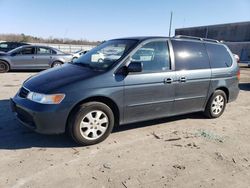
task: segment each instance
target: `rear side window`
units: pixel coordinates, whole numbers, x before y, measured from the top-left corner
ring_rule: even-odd
[[[38,47],[37,50],[37,54],[44,55],[51,54],[51,50],[47,48],[42,47]]]
[[[227,49],[223,45],[213,44],[207,43],[206,46],[208,54],[208,55],[210,59],[211,68],[221,68],[230,67],[232,64],[232,59]]]
[[[174,48],[175,60],[175,64],[176,70],[188,70],[205,69],[210,68],[209,60],[207,54],[204,44],[200,42],[190,41],[184,41],[172,40],[173,50]]]

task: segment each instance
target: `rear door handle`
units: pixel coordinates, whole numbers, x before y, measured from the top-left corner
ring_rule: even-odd
[[[164,84],[171,84],[173,81],[173,79],[171,78],[165,78],[164,80]]]
[[[179,78],[179,82],[186,82],[186,77],[183,76]]]

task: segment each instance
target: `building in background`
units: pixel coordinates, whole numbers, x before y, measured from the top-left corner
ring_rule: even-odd
[[[215,25],[204,26],[196,27],[184,28],[176,29],[175,31],[175,35],[185,35],[198,37],[205,38],[215,39],[223,42],[228,45],[232,52],[238,55],[239,55],[241,63],[242,62],[249,62],[250,60],[250,22],[240,22],[238,23],[234,23]]]

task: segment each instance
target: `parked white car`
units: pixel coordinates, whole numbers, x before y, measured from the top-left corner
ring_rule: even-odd
[[[89,51],[85,50],[79,50],[77,51],[73,53],[72,52],[73,58],[73,60],[77,59],[81,56],[87,53]]]

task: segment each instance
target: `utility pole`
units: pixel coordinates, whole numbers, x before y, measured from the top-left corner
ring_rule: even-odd
[[[173,13],[171,10],[170,22],[169,29],[169,38],[171,35],[172,23],[172,19]]]

